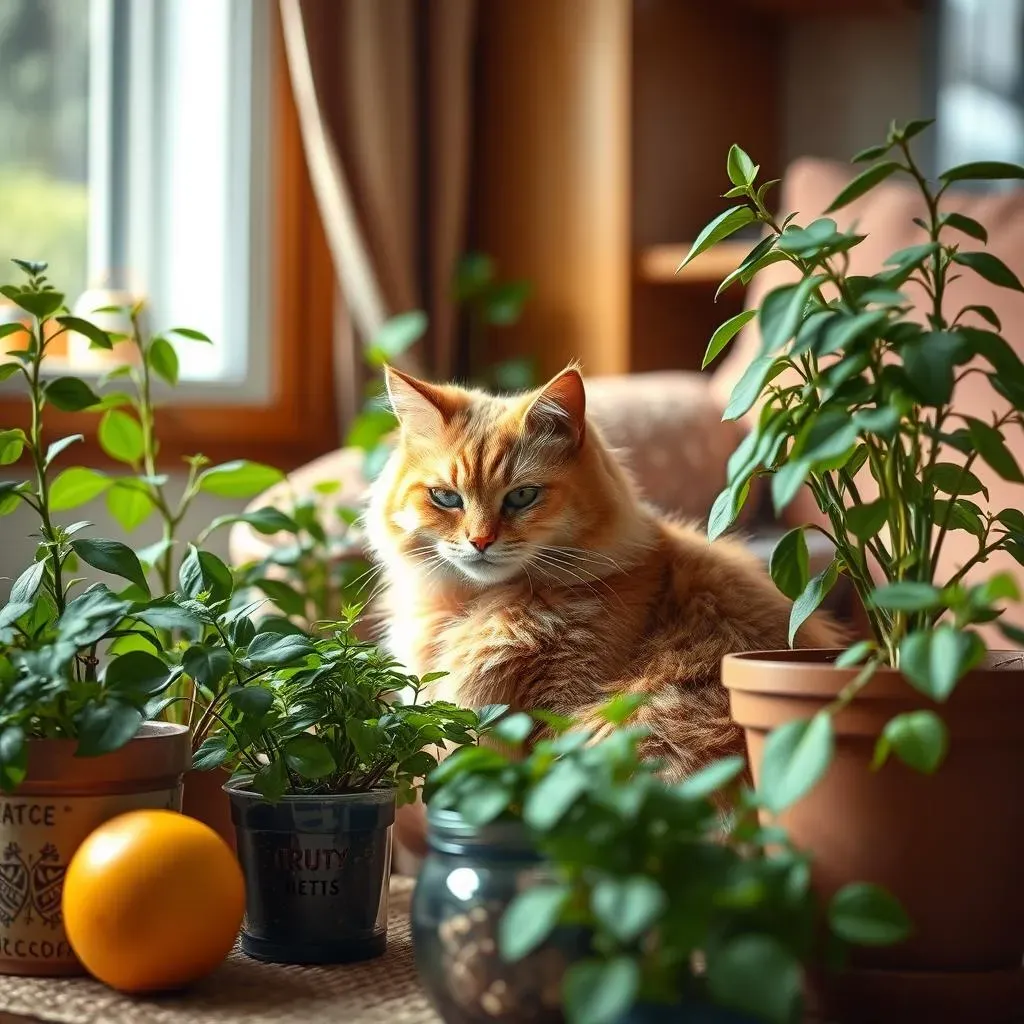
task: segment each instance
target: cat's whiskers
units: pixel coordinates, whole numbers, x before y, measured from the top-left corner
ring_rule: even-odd
[[[548,560],[555,564],[561,564],[566,571],[573,569],[583,573],[592,581],[601,585],[618,598],[618,594],[603,577],[593,572],[572,559],[573,558],[558,549],[542,546],[538,549]]]
[[[536,551],[529,564],[532,564],[551,578],[565,584],[565,579],[560,579],[556,573],[551,571],[552,567],[560,574],[567,574],[589,589],[600,603],[604,604],[604,598],[591,582],[581,576],[570,566],[563,563],[540,551]],[[588,573],[593,581],[602,583],[611,594],[621,603],[621,599],[618,594],[600,578]],[[544,570],[538,562],[550,567]]]
[[[604,563],[615,569],[621,574],[626,575],[626,569],[615,559],[606,553],[594,550],[563,546],[545,547],[545,551],[553,551],[571,558],[596,563]]]

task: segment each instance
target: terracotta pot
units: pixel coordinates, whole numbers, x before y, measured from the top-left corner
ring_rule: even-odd
[[[883,670],[835,719],[835,757],[825,776],[805,798],[778,817],[796,843],[813,854],[815,886],[824,899],[849,881],[881,883],[899,897],[916,929],[907,941],[893,948],[856,949],[846,973],[822,986],[827,1011],[843,1021],[882,1024],[911,1020],[987,1024],[1013,1020],[1024,1004],[1021,967],[1024,956],[1024,887],[1020,879],[1024,842],[1024,662],[1019,652],[992,652],[984,665],[964,679],[946,705],[935,705],[912,688],[897,671]],[[773,728],[796,718],[809,718],[831,701],[857,673],[832,666],[836,652],[788,651],[727,656],[722,677],[730,692],[733,717],[745,730],[754,779],[758,782],[766,734]],[[939,712],[950,732],[950,754],[934,776],[919,774],[892,757],[879,772],[869,769],[876,739],[892,716],[927,706]]]
[[[182,803],[182,813],[202,822],[214,830],[236,854],[236,833],[231,814],[231,804],[224,787],[230,776],[225,769],[214,769],[207,771],[189,770],[184,777]]]
[[[76,740],[29,740],[27,778],[14,794],[0,794],[0,974],[60,975],[84,973],[67,942],[63,928],[61,906],[64,874],[70,859],[84,839],[100,824],[126,811],[144,808],[181,809],[181,779],[191,760],[190,740],[187,727],[156,722],[144,724],[135,738],[118,751],[98,757],[75,758]]]

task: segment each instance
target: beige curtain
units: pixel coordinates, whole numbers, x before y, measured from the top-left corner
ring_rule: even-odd
[[[425,309],[430,319],[430,336],[409,355],[408,367],[443,379],[454,371],[456,323],[449,293],[452,273],[464,246],[470,142],[472,57],[476,0],[279,0],[286,54],[309,170],[335,267],[343,308],[335,336],[339,410],[346,420],[359,406],[362,390],[360,347],[389,316],[415,308]]]

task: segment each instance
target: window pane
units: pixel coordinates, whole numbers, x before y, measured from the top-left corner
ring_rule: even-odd
[[[1,0],[0,5],[0,239],[0,257],[5,263],[12,257],[49,260],[52,280],[72,298],[84,289],[87,277],[88,207],[88,52],[90,4],[76,0]],[[0,274],[3,281],[15,278],[9,263]]]

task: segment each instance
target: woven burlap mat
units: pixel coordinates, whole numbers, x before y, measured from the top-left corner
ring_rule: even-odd
[[[409,916],[412,879],[396,878],[392,881],[387,952],[380,958],[359,964],[329,967],[292,967],[259,963],[236,949],[216,972],[187,992],[156,998],[129,998],[88,979],[0,977],[0,1012],[35,1020],[73,1024],[310,1024],[341,1022],[348,1024],[438,1024],[439,1020],[419,983],[413,961]]]

